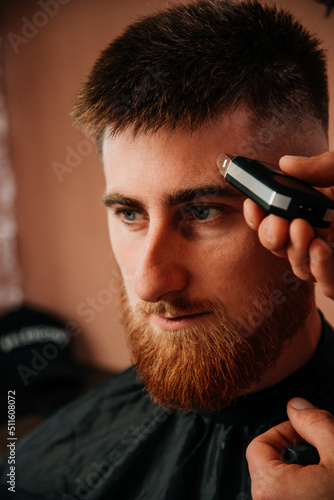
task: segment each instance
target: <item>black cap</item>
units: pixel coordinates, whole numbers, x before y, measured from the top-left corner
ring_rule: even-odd
[[[51,313],[28,305],[21,305],[0,316],[0,408],[4,407],[4,412],[0,411],[6,420],[7,396],[9,391],[15,391],[16,415],[33,414],[49,415],[58,408],[75,397],[79,392],[82,382],[82,378],[73,353],[72,331],[69,327],[70,323],[66,323]]]

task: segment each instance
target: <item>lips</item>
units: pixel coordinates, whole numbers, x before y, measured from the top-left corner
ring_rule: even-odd
[[[199,313],[174,317],[167,316],[155,314],[150,314],[150,319],[153,324],[157,327],[163,330],[167,330],[174,331],[191,327],[192,326],[197,325],[207,320],[207,318],[213,313],[207,312]]]

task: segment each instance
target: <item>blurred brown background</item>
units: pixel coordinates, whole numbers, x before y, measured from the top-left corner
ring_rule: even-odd
[[[23,288],[26,299],[31,303],[45,307],[78,324],[82,331],[75,339],[78,356],[82,360],[106,370],[117,371],[129,366],[129,358],[124,344],[122,328],[119,321],[117,289],[120,281],[114,258],[109,246],[105,213],[100,201],[104,189],[102,172],[97,155],[92,145],[71,123],[70,113],[75,94],[101,50],[130,23],[140,16],[174,3],[162,0],[29,0],[11,0],[0,5],[5,91],[10,121],[10,152],[17,183],[18,248],[23,278]],[[334,95],[334,39],[333,35],[334,11],[330,17],[325,18],[326,6],[311,0],[280,0],[277,4],[288,9],[309,28],[318,33],[328,50],[329,72],[332,96]],[[319,303],[327,318],[334,324],[334,309],[331,300],[319,297]],[[334,102],[332,97],[331,110],[331,148],[334,147]]]

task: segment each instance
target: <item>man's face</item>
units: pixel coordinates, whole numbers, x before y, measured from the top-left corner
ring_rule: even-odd
[[[111,243],[124,280],[124,317],[130,331],[130,342],[139,371],[154,398],[165,405],[189,407],[219,407],[217,389],[212,397],[216,403],[206,401],[203,395],[172,396],[172,387],[187,385],[190,393],[201,391],[197,386],[209,385],[215,373],[221,370],[223,379],[217,385],[225,385],[224,404],[252,387],[278,355],[285,340],[284,334],[275,326],[276,346],[272,354],[265,352],[271,325],[287,320],[284,314],[296,309],[297,301],[305,303],[305,297],[300,297],[301,286],[293,279],[286,261],[273,255],[261,246],[255,233],[245,223],[242,210],[244,197],[224,181],[217,168],[217,159],[220,153],[244,154],[247,147],[247,123],[238,116],[217,125],[210,125],[191,135],[185,130],[140,133],[135,137],[128,131],[104,141],[103,158],[106,180],[105,202],[108,207],[108,219]],[[273,163],[278,162],[281,152],[272,147],[262,151],[259,159]],[[235,379],[245,365],[247,370],[239,384]],[[156,389],[154,384],[163,371],[167,387],[162,380]],[[257,352],[250,340],[258,347],[259,339],[265,344]],[[260,366],[259,356],[266,358],[265,366]],[[223,345],[215,345],[218,338],[224,338]],[[224,373],[231,369],[230,379],[225,379]],[[295,331],[304,316],[298,316]],[[254,370],[247,369],[246,357]],[[211,371],[205,371],[213,358]],[[232,364],[238,362],[233,372]],[[304,306],[301,314],[306,315]]]

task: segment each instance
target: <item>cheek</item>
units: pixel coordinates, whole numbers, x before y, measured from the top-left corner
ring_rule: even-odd
[[[247,228],[247,230],[237,233],[229,238],[229,241],[222,241],[221,247],[216,249],[212,254],[211,263],[211,267],[206,269],[207,283],[211,283],[211,296],[214,289],[216,297],[224,304],[231,316],[251,302],[256,293],[256,289],[259,285],[272,282],[272,278],[273,274],[277,268],[281,269],[282,265],[282,260],[272,254],[261,245],[255,232]],[[213,288],[213,282],[216,286]]]

